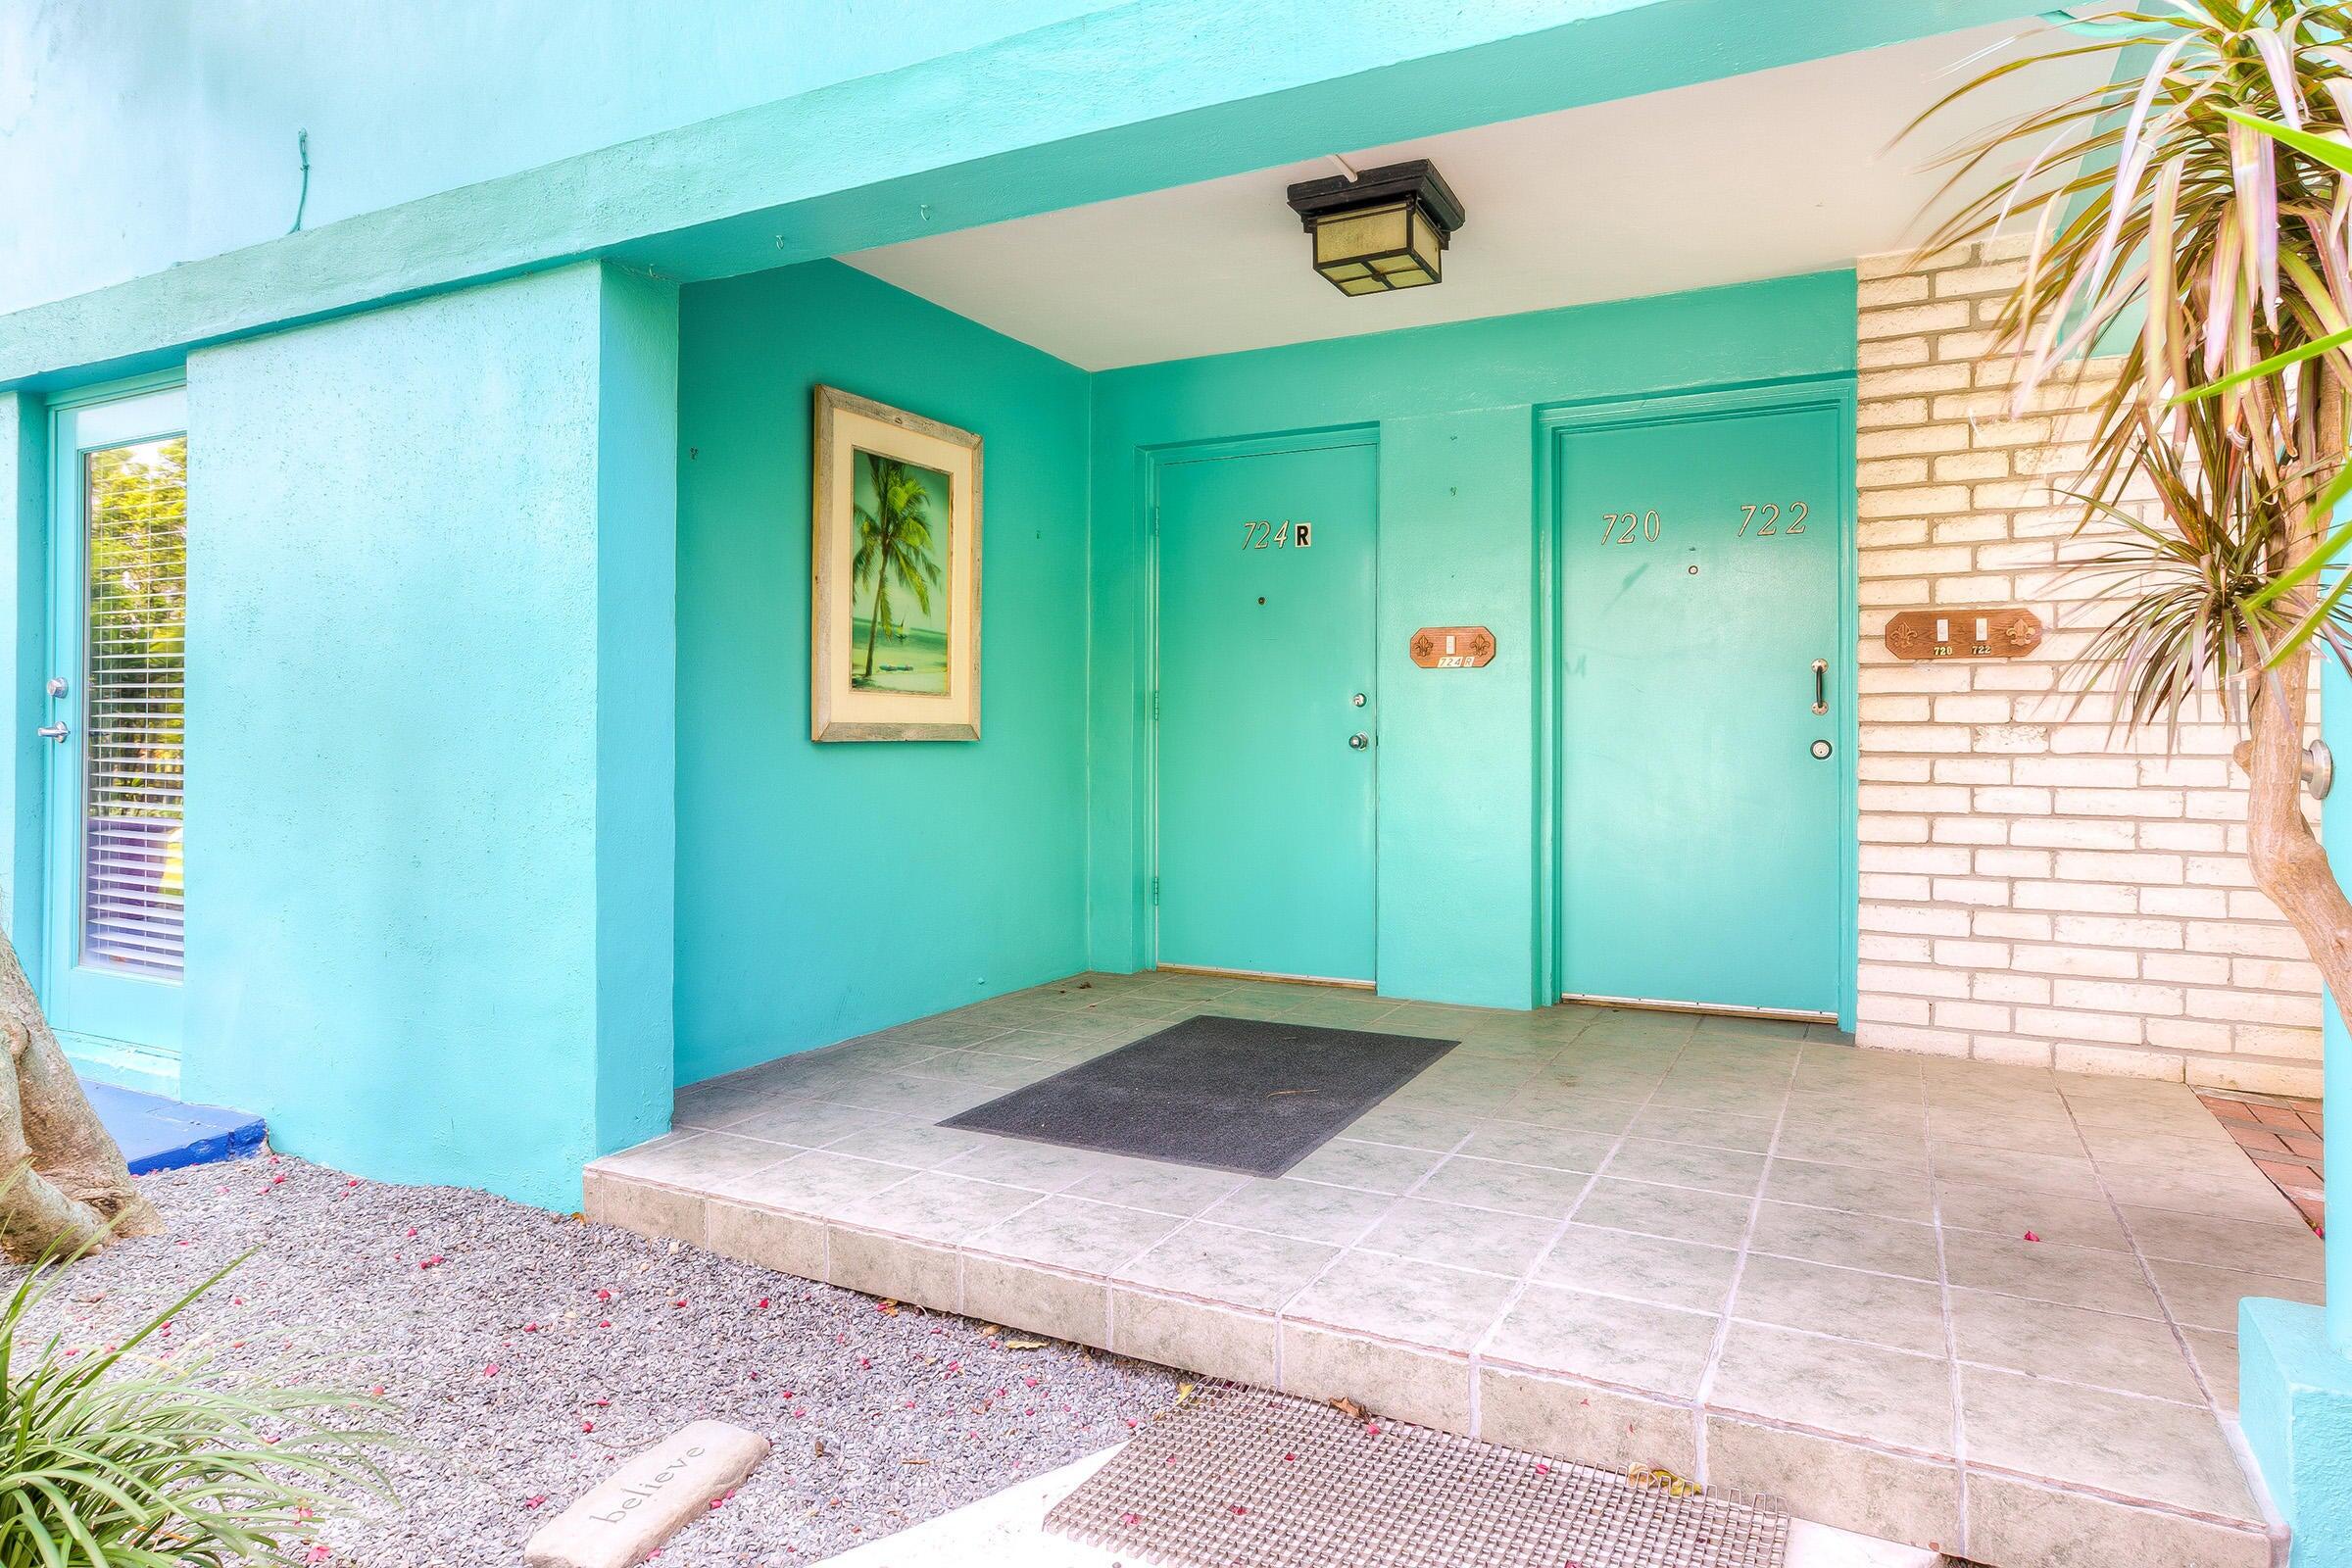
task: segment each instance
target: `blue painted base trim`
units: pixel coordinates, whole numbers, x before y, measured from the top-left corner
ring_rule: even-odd
[[[194,1104],[86,1079],[83,1086],[106,1128],[118,1141],[133,1175],[240,1157],[258,1151],[267,1131],[263,1119],[243,1111]]]
[[[2239,1396],[2241,1425],[2263,1479],[2292,1532],[2290,1568],[2320,1568],[2352,1562],[2352,1359],[2328,1343],[2322,1307],[2274,1299],[2242,1299],[2239,1317]]]

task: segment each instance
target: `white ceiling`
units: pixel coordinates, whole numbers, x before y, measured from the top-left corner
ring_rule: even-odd
[[[1905,124],[1989,62],[1976,58],[2013,34],[1995,26],[1379,148],[1333,150],[1360,169],[1416,157],[1432,157],[1468,211],[1438,286],[1359,299],[1342,295],[1308,269],[1308,240],[1284,201],[1287,184],[1336,172],[1328,160],[1274,169],[911,241],[845,257],[850,264],[1090,370],[1756,279],[1836,266],[1924,239],[1920,216],[1946,176],[1929,165],[1962,133],[2105,80],[2106,59],[2034,68],[1890,151]],[[1999,58],[2036,49],[2032,38]]]

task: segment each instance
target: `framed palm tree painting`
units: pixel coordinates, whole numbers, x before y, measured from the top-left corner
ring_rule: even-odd
[[[825,386],[814,391],[811,733],[814,741],[974,740],[979,739],[981,442],[979,435]]]

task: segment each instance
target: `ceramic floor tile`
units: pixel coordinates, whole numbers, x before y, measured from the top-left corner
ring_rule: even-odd
[[[1506,1106],[1509,1119],[1614,1135],[1621,1134],[1636,1116],[1645,1090],[1638,1085],[1627,1084],[1610,1093],[1539,1082],[1522,1089]]]
[[[1456,1155],[1446,1160],[1411,1195],[1422,1199],[1531,1215],[1557,1220],[1570,1212],[1592,1178],[1585,1172],[1520,1164]]]
[[[1840,1268],[1750,1251],[1729,1308],[1733,1317],[1858,1340],[1897,1349],[1939,1355],[1947,1349],[1940,1284]]]
[[[1873,1129],[1852,1125],[1784,1122],[1773,1151],[1778,1158],[1859,1167],[1874,1172],[1927,1171],[1928,1155],[1924,1141],[1897,1142]]]
[[[2105,1193],[2086,1155],[2048,1154],[1972,1145],[1942,1144],[1933,1151],[1934,1171],[1938,1180],[2008,1189],[2023,1189],[2092,1200],[2102,1198]]]
[[[1440,1152],[1451,1152],[1481,1124],[1468,1112],[1416,1107],[1392,1102],[1376,1107],[1344,1129],[1344,1136],[1356,1141],[1398,1145]]]
[[[1079,1185],[1085,1196],[1101,1201],[1183,1215],[1197,1214],[1233,1193],[1252,1178],[1239,1173],[1145,1159],[1107,1156],[1103,1167],[1087,1175]]]
[[[2160,1320],[2098,1312],[2024,1298],[1958,1289],[1951,1292],[1955,1347],[1960,1359],[2036,1376],[2090,1384],[2122,1392],[2193,1402],[2203,1397],[2171,1328]]]
[[[928,1241],[951,1243],[963,1241],[1038,1202],[1041,1195],[1031,1190],[967,1179],[939,1171],[924,1171],[842,1207],[837,1217],[843,1222]]]
[[[2260,1225],[2207,1216],[2125,1205],[2121,1211],[2144,1255],[2211,1265],[2225,1262],[2237,1269],[2317,1282],[2324,1279],[2325,1243],[2305,1225]]]
[[[1720,1322],[1715,1316],[1544,1285],[1530,1285],[1506,1312],[1482,1350],[1484,1358],[1686,1398],[1696,1394]]]
[[[1599,1169],[1615,1143],[1614,1135],[1505,1120],[1483,1120],[1475,1124],[1468,1141],[1457,1152],[1467,1156],[1590,1173]]]
[[[829,1147],[854,1134],[890,1123],[891,1117],[809,1100],[769,1100],[758,1110],[732,1123],[728,1130],[739,1136],[768,1140],[809,1149]]]
[[[1338,1138],[1320,1148],[1285,1173],[1289,1179],[1323,1182],[1362,1190],[1396,1195],[1415,1185],[1438,1164],[1442,1154],[1432,1151]]]
[[[1768,1167],[1762,1195],[1768,1200],[1922,1222],[1933,1220],[1935,1208],[1931,1185],[1925,1175],[1901,1169],[1878,1169],[1795,1159],[1784,1151],[1776,1154]]]
[[[1572,1222],[1537,1267],[1535,1277],[1544,1283],[1696,1311],[1719,1314],[1727,1302],[1739,1254],[1736,1250]]]
[[[1351,1250],[1291,1299],[1284,1309],[1284,1317],[1465,1353],[1479,1343],[1519,1286],[1515,1280]]]
[[[2194,1213],[2260,1224],[2289,1224],[2298,1218],[2291,1204],[2248,1158],[2232,1153],[2219,1166],[2193,1169],[2118,1164],[2102,1161],[2098,1167],[2109,1191],[2119,1202]]]
[[[2321,1282],[2196,1265],[2168,1259],[2150,1259],[2147,1267],[2156,1279],[2158,1292],[2178,1322],[2185,1326],[2220,1332],[2234,1332],[2238,1324],[2238,1301],[2249,1296],[2323,1304],[2324,1293]]]
[[[1940,1217],[1944,1226],[2021,1239],[2029,1230],[2048,1243],[2129,1252],[2132,1245],[2111,1204],[2102,1198],[2080,1199],[2028,1188],[1976,1186],[1944,1182],[1936,1189]]]
[[[1967,1231],[1947,1230],[1944,1234],[1946,1276],[1952,1285],[2048,1300],[2064,1304],[2152,1318],[2162,1315],[2137,1260],[2133,1255]]]
[[[849,1134],[824,1146],[825,1152],[920,1168],[935,1167],[982,1146],[988,1140],[982,1135],[938,1127],[930,1122],[887,1121]]]
[[[1399,1200],[1353,1245],[1363,1250],[1513,1277],[1522,1276],[1532,1267],[1559,1226],[1552,1218],[1464,1207],[1408,1197]]]
[[[1068,1195],[1052,1195],[968,1238],[967,1246],[1001,1256],[1023,1259],[1083,1273],[1104,1275],[1164,1239],[1185,1221],[1178,1216],[1114,1206]]]
[[[1703,1146],[1663,1143],[1628,1137],[1608,1162],[1604,1173],[1615,1179],[1644,1181],[1722,1193],[1743,1198],[1754,1196],[1761,1182],[1766,1162],[1762,1154]]]
[[[1940,1260],[1934,1229],[1930,1226],[1846,1211],[1767,1201],[1760,1206],[1750,1246],[1754,1250],[1812,1261],[1933,1281],[1940,1279]]]
[[[712,1191],[747,1202],[820,1217],[837,1217],[853,1203],[919,1173],[909,1168],[842,1154],[829,1151],[812,1151],[729,1182],[713,1185]]]
[[[1752,1203],[1747,1199],[1689,1189],[1603,1178],[1573,1213],[1579,1222],[1721,1247],[1738,1247],[1747,1231]]]
[[[1770,1149],[1777,1122],[1771,1117],[1721,1110],[1706,1110],[1662,1103],[1648,1106],[1636,1117],[1629,1131],[1633,1137],[1682,1144],[1699,1145],[1762,1154]]]
[[[975,1148],[942,1162],[940,1168],[966,1178],[1020,1186],[1043,1192],[1062,1191],[1102,1171],[1115,1157],[1089,1151],[984,1134]]]
[[[1970,1461],[2102,1489],[2131,1497],[2158,1499],[2238,1521],[2259,1517],[2237,1459],[2207,1409],[1972,1367],[1961,1368],[1961,1398]]]
[[[795,1155],[799,1152],[788,1146],[712,1131],[677,1132],[598,1160],[595,1168],[613,1174],[699,1189],[710,1189],[775,1165]]]
[[[1393,1196],[1287,1178],[1247,1180],[1239,1189],[1201,1212],[1200,1217],[1212,1222],[1265,1231],[1292,1238],[1343,1247],[1350,1245],[1397,1200]]]
[[[1939,1357],[1918,1356],[1853,1341],[1827,1339],[1751,1323],[1731,1323],[1708,1396],[1708,1408],[1754,1415],[1938,1456],[1953,1453],[1951,1363]]]
[[[1259,1311],[1272,1311],[1297,1293],[1339,1254],[1336,1247],[1194,1220],[1117,1269],[1114,1278]]]

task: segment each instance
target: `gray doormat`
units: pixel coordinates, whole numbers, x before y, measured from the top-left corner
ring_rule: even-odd
[[[1268,1177],[1280,1176],[1450,1050],[1457,1042],[1200,1014],[941,1122],[949,1127]]]
[[[1630,1476],[1502,1448],[1435,1430],[1356,1416],[1259,1390],[1227,1386],[1208,1389],[1168,1417],[1144,1427],[1125,1447],[1048,1513],[1047,1529],[1102,1548],[1171,1568],[1785,1568],[1788,1513],[1771,1499],[1699,1492],[1655,1471]]]

